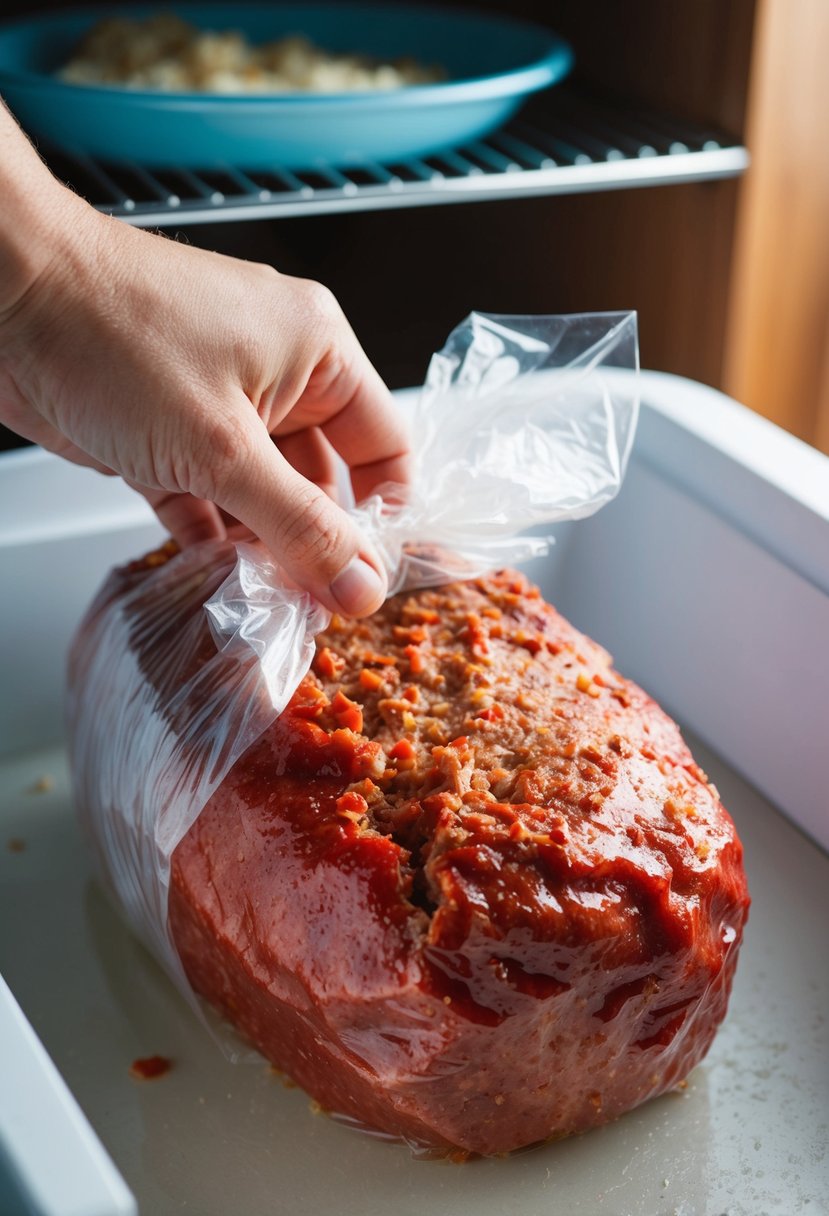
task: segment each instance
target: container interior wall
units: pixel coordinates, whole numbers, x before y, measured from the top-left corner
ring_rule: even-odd
[[[71,637],[109,569],[153,547],[164,535],[159,525],[151,522],[68,537],[45,538],[15,545],[0,545],[0,617],[4,633],[0,687],[0,758],[60,741],[64,733],[63,704],[67,653]],[[0,478],[4,474],[0,456]]]
[[[613,653],[619,671],[637,681],[669,712],[704,741],[824,847],[829,850],[829,798],[819,756],[829,718],[829,594],[649,463],[640,445],[636,451],[619,497],[596,515],[578,524],[555,572],[539,564],[528,571],[567,618]]]

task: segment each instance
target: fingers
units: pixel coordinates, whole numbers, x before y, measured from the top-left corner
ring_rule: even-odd
[[[323,434],[349,465],[355,500],[359,503],[382,483],[408,484],[410,443],[405,423],[388,390],[361,350],[362,359],[356,370],[357,379],[352,391],[322,427]]]
[[[284,458],[304,477],[318,486],[326,494],[336,502],[340,501],[336,469],[335,456],[331,446],[318,428],[309,428],[277,439],[277,445]]]
[[[280,438],[312,425],[318,426],[324,436],[349,466],[356,499],[360,501],[384,481],[408,485],[410,440],[403,417],[388,389],[362,349],[333,296],[319,285],[302,282],[302,289],[315,303],[317,324],[314,328],[316,351],[310,376],[295,378],[297,397],[291,403],[285,416],[270,429]]]
[[[159,519],[182,549],[205,540],[226,538],[226,528],[218,508],[210,502],[186,494],[150,489],[130,483],[151,505]]]
[[[220,442],[214,431],[213,460],[209,470],[200,469],[201,482],[193,487],[194,493],[213,502],[251,529],[267,546],[290,577],[331,610],[353,616],[364,616],[377,609],[386,597],[387,581],[381,560],[345,513],[318,487],[298,472],[272,442],[267,429],[246,403],[230,421]],[[322,459],[320,448],[314,457]]]

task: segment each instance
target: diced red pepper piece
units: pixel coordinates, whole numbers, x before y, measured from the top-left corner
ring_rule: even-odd
[[[323,747],[328,746],[331,737],[328,731],[325,730],[315,722],[302,720],[301,723],[297,722],[295,729],[300,740],[315,747]]]
[[[534,656],[542,649],[543,643],[543,639],[536,635],[527,634],[524,630],[518,630],[513,637],[514,642]]]
[[[429,636],[428,631],[421,625],[413,625],[411,626],[394,626],[393,632],[396,640],[417,644],[427,641]]]
[[[413,760],[416,756],[416,750],[410,740],[403,738],[394,744],[388,753],[389,757],[396,761],[408,761]]]
[[[440,618],[439,613],[434,610],[419,606],[408,606],[404,611],[404,615],[408,619],[426,624],[435,624],[439,622]]]
[[[368,812],[368,805],[365,798],[356,791],[348,791],[337,799],[335,805],[337,814],[344,818],[359,819]]]
[[[468,613],[466,620],[466,624],[460,635],[468,641],[473,655],[478,658],[486,658],[490,652],[488,631],[484,627],[480,617],[474,613]]]
[[[424,669],[424,661],[422,653],[416,645],[409,645],[404,648],[404,653],[409,663],[411,674],[420,674]]]
[[[330,679],[337,679],[345,668],[345,659],[338,655],[328,647],[323,647],[316,656],[314,664],[315,671],[322,677]]]
[[[361,706],[346,696],[342,690],[338,690],[331,703],[331,709],[340,728],[350,729],[356,733],[362,732],[363,718]]]
[[[384,682],[384,678],[381,673],[369,668],[363,668],[360,672],[358,679],[361,687],[369,691],[375,691],[381,687]]]
[[[397,660],[392,656],[379,654],[372,651],[365,651],[362,656],[362,661],[367,664],[386,666],[395,666]]]

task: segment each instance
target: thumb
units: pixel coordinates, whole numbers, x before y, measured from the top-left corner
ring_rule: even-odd
[[[346,513],[318,487],[302,476],[277,449],[260,418],[253,414],[249,422],[236,417],[212,463],[208,476],[212,484],[196,486],[191,492],[210,500],[244,524],[262,540],[288,575],[330,610],[357,617],[370,614],[382,605],[387,591],[387,578],[380,557]]]

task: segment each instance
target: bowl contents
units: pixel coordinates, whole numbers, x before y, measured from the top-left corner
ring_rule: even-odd
[[[170,92],[233,93],[331,93],[392,90],[406,86],[430,84],[445,79],[446,72],[438,66],[421,64],[410,58],[381,61],[356,53],[346,54],[328,52],[298,33],[254,47],[243,33],[236,31],[202,31],[173,14],[159,13],[144,19],[111,18],[98,22],[85,37],[68,63],[57,72],[60,79],[71,84],[101,85]]]

